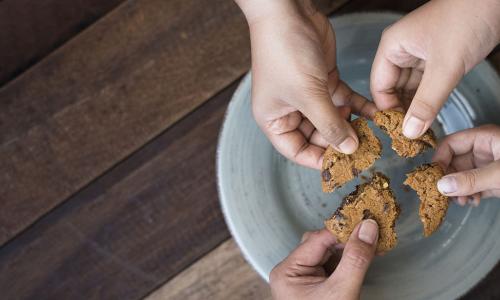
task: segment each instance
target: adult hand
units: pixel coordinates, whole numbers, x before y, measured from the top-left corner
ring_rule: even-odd
[[[448,196],[455,196],[460,205],[465,205],[468,199],[475,206],[479,205],[480,198],[493,197],[500,197],[500,127],[493,125],[488,125],[459,132],[448,136],[442,141],[435,152],[433,160],[439,163],[453,173],[444,176],[438,183],[438,188],[441,193]]]
[[[378,235],[378,227],[376,222],[372,220],[363,220],[354,230],[345,246],[342,257],[334,272],[328,277],[323,266],[331,256],[333,249],[337,244],[336,238],[325,229],[305,234],[302,242],[292,253],[273,269],[270,275],[270,283],[273,297],[278,300],[282,299],[291,300],[295,299],[306,300],[311,299],[315,300],[320,299],[359,299],[360,292],[364,277],[375,252]]]
[[[328,144],[347,154],[353,153],[358,148],[358,139],[355,132],[346,119],[352,112],[368,117],[372,116],[376,109],[374,105],[353,91],[340,79],[336,63],[335,35],[327,18],[315,9],[310,0],[236,0],[246,16],[250,29],[252,57],[252,103],[254,116],[258,124],[274,146],[281,154],[299,164],[317,169],[321,167],[323,153]]]
[[[409,138],[418,138],[428,129],[451,92],[463,76],[485,57],[500,41],[500,0],[485,0],[481,1],[467,0],[458,1],[450,0],[433,0],[415,10],[385,30],[381,39],[372,68],[371,77],[371,93],[378,108],[382,110],[390,108],[408,108],[403,125],[403,134]]]

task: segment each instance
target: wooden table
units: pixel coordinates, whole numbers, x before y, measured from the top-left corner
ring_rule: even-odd
[[[77,0],[0,0],[0,299],[244,299],[270,299],[269,288],[245,262],[226,228],[218,202],[214,171],[217,137],[227,104],[240,79],[249,69],[250,61],[248,29],[242,14],[231,0]],[[422,1],[317,0],[324,13],[342,13],[365,10],[392,10],[407,12],[420,5]],[[500,297],[500,265],[464,299],[491,299]],[[500,70],[499,52],[490,58]]]

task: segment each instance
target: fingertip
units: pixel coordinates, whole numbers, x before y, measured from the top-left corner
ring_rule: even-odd
[[[376,244],[378,239],[378,225],[375,220],[370,219],[366,219],[361,222],[358,228],[358,230],[357,234],[359,239],[364,242],[372,246]]]
[[[426,125],[425,121],[415,116],[411,115],[410,115],[405,118],[405,119],[403,123],[403,135],[408,138],[410,139],[414,139],[418,138],[422,135],[423,135],[426,130]]]
[[[356,139],[353,137],[349,136],[343,141],[335,148],[339,149],[337,150],[345,154],[351,154],[355,152],[357,150],[358,146],[358,141],[356,137]]]

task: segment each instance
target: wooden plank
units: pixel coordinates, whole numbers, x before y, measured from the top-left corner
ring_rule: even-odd
[[[0,86],[21,73],[90,25],[125,0],[78,0],[74,1],[60,0],[45,0],[41,1],[23,0],[6,0],[0,2]]]
[[[144,299],[147,300],[181,300],[224,299],[255,300],[253,299],[271,300],[272,296],[268,285],[245,261],[238,247],[233,239],[229,239],[218,247]]]
[[[245,20],[233,1],[223,0],[200,1],[194,0],[137,0],[125,2],[67,44],[0,90],[0,186],[4,187],[1,194],[0,227],[0,246],[8,240],[115,164],[123,159],[247,71],[250,61],[248,29]],[[324,1],[324,7],[337,7],[347,0]]]
[[[229,237],[218,202],[215,180],[215,155],[217,138],[227,104],[238,83],[235,83],[133,155],[36,223],[16,238],[0,249],[0,289],[3,299],[137,299],[144,296],[217,246]]]
[[[0,245],[102,173],[137,149],[244,72],[249,64],[247,28],[242,16],[233,1],[218,0],[202,3],[196,0],[148,1],[127,1],[94,25],[0,91],[0,186],[8,188],[3,189],[0,214]]]

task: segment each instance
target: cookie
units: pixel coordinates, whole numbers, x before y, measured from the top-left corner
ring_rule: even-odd
[[[420,199],[419,215],[424,227],[424,236],[427,237],[437,230],[437,229],[441,224],[446,214],[448,207],[448,197],[441,194],[437,188],[437,181],[444,176],[444,171],[438,164],[433,163],[431,164],[424,164],[408,174],[404,184],[409,186],[416,191]]]
[[[325,151],[321,170],[322,184],[322,188],[324,192],[333,192],[336,188],[340,187],[347,182],[355,178],[360,172],[365,170],[372,166],[377,159],[381,156],[382,146],[380,142],[368,125],[366,119],[362,118],[358,118],[351,123],[359,139],[359,147],[353,154],[347,155],[337,151],[330,146]]]
[[[429,148],[435,148],[437,143],[433,131],[429,128],[420,138],[414,139],[409,139],[404,136],[402,132],[402,126],[404,118],[404,113],[393,110],[386,110],[384,111],[380,111],[375,114],[374,123],[391,137],[392,141],[392,148],[399,156],[407,158],[410,157],[414,157]]]
[[[376,172],[371,181],[357,186],[355,191],[343,199],[341,205],[329,219],[325,221],[325,227],[337,237],[340,242],[345,243],[348,239],[357,224],[363,220],[369,218],[375,220],[379,227],[379,235],[377,247],[377,252],[385,252],[394,248],[397,243],[397,236],[395,230],[395,222],[399,215],[400,210],[389,184],[389,179],[384,175]]]

